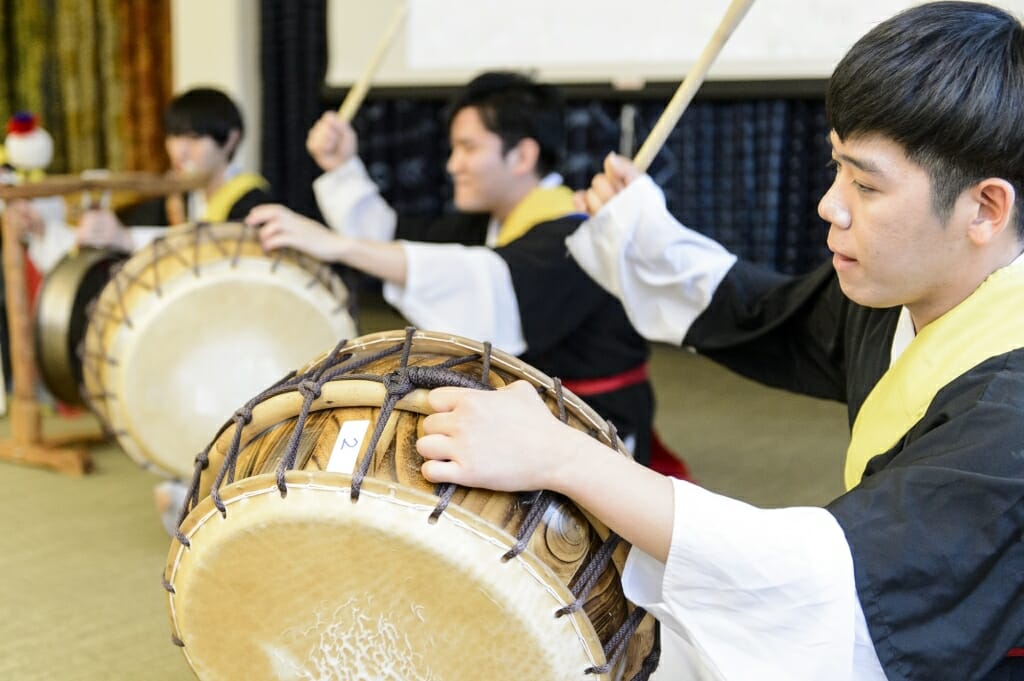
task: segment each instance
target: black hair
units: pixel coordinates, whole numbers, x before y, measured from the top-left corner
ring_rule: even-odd
[[[537,142],[540,151],[536,171],[540,177],[557,169],[563,156],[565,140],[565,103],[560,91],[554,86],[537,83],[525,75],[511,72],[488,72],[475,77],[455,96],[446,109],[447,125],[450,130],[454,117],[463,109],[470,107],[477,109],[484,127],[501,138],[504,153],[526,138],[532,138]]]
[[[933,211],[943,221],[948,219],[958,196],[968,187],[990,176],[1010,181],[1016,192],[1017,236],[1024,236],[1024,127],[1020,122],[1024,104],[1024,29],[1019,20],[997,7],[973,2],[935,2],[908,9],[875,27],[855,44],[837,66],[828,85],[826,108],[829,124],[841,140],[877,133],[900,144],[911,161],[923,167],[931,179]]]
[[[209,136],[221,149],[226,145],[233,130],[238,131],[239,143],[244,135],[244,126],[240,110],[231,98],[222,91],[212,88],[195,88],[175,96],[164,111],[164,120],[165,134],[170,135]],[[231,151],[231,156],[237,148],[237,143]]]

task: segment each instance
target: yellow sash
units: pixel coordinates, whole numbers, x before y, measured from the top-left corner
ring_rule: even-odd
[[[573,201],[573,192],[566,187],[560,186],[551,188],[536,187],[512,210],[503,223],[499,231],[496,246],[504,246],[521,237],[536,225],[548,221],[564,217],[576,212]]]
[[[219,187],[212,196],[208,197],[205,211],[202,217],[202,221],[213,222],[225,222],[233,206],[246,194],[254,189],[269,190],[269,185],[265,179],[255,173],[241,173]]]
[[[846,488],[850,489],[858,484],[870,459],[889,450],[923,417],[936,394],[948,384],[985,360],[1024,346],[1024,265],[1013,265],[999,270],[989,276],[973,294],[951,310],[922,329],[870,392],[855,420],[846,459],[844,478]]]

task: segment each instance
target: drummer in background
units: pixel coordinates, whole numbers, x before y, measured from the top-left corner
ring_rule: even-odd
[[[544,372],[557,377],[617,427],[639,461],[649,462],[653,408],[652,390],[647,374],[648,345],[631,326],[620,303],[600,288],[567,255],[563,241],[584,219],[574,208],[572,193],[556,172],[563,152],[565,106],[559,90],[514,73],[486,73],[472,80],[454,100],[447,111],[451,148],[447,169],[453,178],[455,211],[425,225],[402,219],[381,197],[356,154],[356,136],[350,127],[332,114],[325,115],[309,134],[309,150],[326,173],[314,183],[319,204],[335,231],[278,205],[260,206],[251,212],[246,222],[262,225],[259,236],[268,250],[291,246],[326,261],[342,263],[384,280],[384,297],[416,326],[489,341]]]
[[[207,175],[210,179],[202,188],[188,193],[185,197],[175,196],[144,202],[128,209],[120,217],[107,208],[84,212],[76,230],[60,222],[25,219],[37,229],[27,231],[29,254],[33,261],[54,264],[76,244],[134,252],[166,231],[167,226],[188,221],[224,222],[242,220],[253,207],[271,200],[268,182],[258,174],[245,172],[234,159],[244,136],[244,124],[240,110],[230,97],[221,91],[213,88],[195,88],[176,96],[164,111],[165,143],[172,171]],[[176,525],[178,511],[186,495],[187,487],[178,481],[164,481],[156,486],[154,493],[156,507],[165,530],[171,535]]]
[[[166,226],[191,221],[220,222],[243,219],[251,208],[271,200],[268,182],[258,174],[243,171],[234,158],[244,136],[244,124],[240,110],[230,97],[221,91],[213,88],[195,88],[176,96],[164,111],[165,144],[172,170],[182,174],[200,174],[210,177],[205,186],[184,196],[176,195],[144,202],[123,211],[120,216],[108,209],[88,210],[83,215],[76,230],[48,223],[45,231],[36,230],[28,236],[29,252],[34,261],[54,263],[75,244],[116,249],[131,252],[145,245],[164,232]]]
[[[1024,133],[1019,120],[1024,101],[1024,26],[1016,16],[981,3],[939,2],[914,7],[875,27],[843,57],[829,80],[826,104],[836,179],[819,203],[834,261],[803,277],[784,277],[738,260],[715,242],[681,225],[667,212],[662,191],[625,159],[611,155],[585,197],[592,216],[566,243],[574,258],[620,298],[646,337],[690,346],[757,382],[848,403],[852,430],[846,465],[847,492],[823,508],[761,509],[646,470],[555,419],[525,382],[492,392],[441,388],[428,395],[432,409],[417,445],[427,480],[507,491],[550,489],[570,497],[634,545],[622,576],[626,596],[661,620],[664,647],[658,679],[833,681],[899,680],[1020,681],[1024,676],[1024,434]]]

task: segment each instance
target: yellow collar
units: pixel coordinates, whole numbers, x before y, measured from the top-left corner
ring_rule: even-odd
[[[215,191],[212,196],[207,198],[207,204],[201,220],[209,222],[222,222],[226,221],[233,206],[246,194],[255,189],[268,190],[269,185],[265,179],[255,173],[241,173],[228,180]]]
[[[564,186],[547,188],[535,187],[515,207],[503,222],[498,234],[496,246],[504,246],[521,237],[538,224],[567,216],[576,212],[573,201],[573,192]]]
[[[850,489],[858,484],[870,459],[891,449],[923,417],[936,394],[949,383],[984,361],[1024,346],[1024,316],[1020,312],[1024,304],[1024,266],[1015,264],[994,272],[967,299],[922,329],[870,392],[856,417],[846,458],[844,477],[846,488]]]

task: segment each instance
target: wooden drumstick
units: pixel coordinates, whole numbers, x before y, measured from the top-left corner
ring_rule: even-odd
[[[350,89],[339,109],[339,115],[345,122],[351,122],[367,93],[369,85],[383,58],[388,51],[406,15],[406,5],[403,1],[397,8],[387,29],[381,39],[362,74]]]
[[[752,4],[755,0],[733,0],[713,35],[696,62],[674,94],[669,103],[633,160],[634,165],[642,172],[646,171],[679,120],[706,76],[711,65]]]

